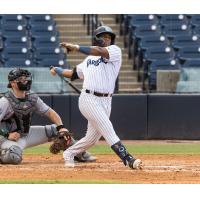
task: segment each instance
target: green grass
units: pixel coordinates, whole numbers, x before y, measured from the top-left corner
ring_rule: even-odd
[[[193,143],[166,143],[164,144],[129,144],[125,145],[130,153],[139,154],[193,154],[200,155],[200,144],[195,143],[191,144]],[[105,144],[97,144],[97,145],[93,147],[89,150],[91,153],[98,154],[113,154],[113,152],[109,146]],[[49,145],[45,144],[46,145],[41,145],[36,147],[30,148],[25,150],[25,154],[50,154],[48,148]]]

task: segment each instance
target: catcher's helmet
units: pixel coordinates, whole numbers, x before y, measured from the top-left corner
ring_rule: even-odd
[[[102,26],[101,26],[97,28],[94,32],[93,45],[101,46],[102,42],[102,41],[99,37],[101,34],[106,33],[110,34],[111,36],[111,45],[112,45],[114,44],[116,35],[115,34],[112,29],[108,26],[104,26],[106,25]]]
[[[11,70],[8,75],[8,80],[9,82],[7,87],[10,88],[11,88],[10,80],[11,81],[13,81],[22,76],[24,76],[28,78],[28,80],[27,84],[22,84],[20,81],[18,84],[19,89],[24,90],[29,90],[31,86],[32,82],[32,74],[27,70],[19,68],[17,68],[12,70]]]

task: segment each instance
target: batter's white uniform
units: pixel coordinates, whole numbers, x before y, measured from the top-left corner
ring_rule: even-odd
[[[79,108],[81,112],[88,121],[88,125],[86,135],[80,140],[75,144],[68,148],[63,154],[65,160],[73,159],[75,155],[86,150],[96,143],[102,135],[104,137],[107,143],[111,146],[116,143],[120,141],[119,137],[116,134],[109,118],[111,111],[111,105],[112,95],[114,91],[116,79],[119,73],[120,68],[122,59],[121,50],[118,46],[114,45],[110,46],[106,47],[109,53],[109,59],[103,58],[99,56],[88,56],[82,63],[77,66],[77,73],[80,79],[84,79],[82,92],[79,98]],[[92,94],[94,92],[108,94],[109,92],[109,97],[99,97]],[[90,93],[86,93],[86,89],[90,91]]]

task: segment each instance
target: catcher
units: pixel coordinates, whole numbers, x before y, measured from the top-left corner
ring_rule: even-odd
[[[0,99],[0,164],[20,164],[22,161],[22,153],[25,148],[31,147],[45,143],[49,141],[54,141],[50,147],[50,152],[55,154],[65,150],[76,142],[72,137],[70,132],[64,127],[61,119],[59,115],[51,108],[47,105],[34,93],[29,91],[31,87],[32,81],[32,76],[30,72],[24,69],[17,68],[10,71],[8,77],[8,88],[12,88]],[[34,112],[48,117],[54,124],[50,125],[42,126],[31,126],[31,119]],[[76,156],[76,160],[82,162],[89,162],[97,160],[87,152],[82,152]]]

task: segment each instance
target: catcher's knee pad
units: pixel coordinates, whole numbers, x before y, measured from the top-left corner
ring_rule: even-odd
[[[6,149],[2,149],[1,151],[0,158],[0,162],[3,164],[20,164],[22,160],[22,152],[21,148],[15,145],[11,146],[10,148]]]
[[[54,138],[58,136],[58,131],[57,133],[56,125],[54,124],[50,125],[46,125],[45,128],[46,136],[51,139],[52,138]]]

